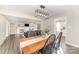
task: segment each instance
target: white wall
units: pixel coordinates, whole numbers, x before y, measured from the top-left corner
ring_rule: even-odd
[[[77,11],[75,12],[73,12],[67,15],[65,16],[67,16],[66,21],[67,19],[67,28],[66,26],[67,32],[66,31],[67,36],[66,39],[66,43],[74,46],[79,47],[79,15],[78,17],[79,13],[78,15],[79,12]],[[52,18],[48,20],[43,22],[43,29],[48,29],[46,28],[50,29],[50,33],[54,33],[54,19],[56,18]]]
[[[67,19],[67,27],[68,25],[67,32],[67,38],[66,43],[70,44],[74,46],[79,47],[79,11],[75,10],[77,11],[73,11],[73,14],[69,15]]]
[[[9,23],[6,18],[2,15],[0,15],[0,45],[1,45],[9,34]]]
[[[59,16],[61,17],[54,18],[54,32],[55,34],[59,34],[60,30],[61,31],[63,32],[63,36],[65,36],[66,38],[67,33],[66,35],[67,31],[67,16]],[[57,23],[58,23],[58,24],[57,25]]]
[[[50,34],[54,34],[54,18],[51,18],[50,21]]]
[[[51,19],[43,20],[41,24],[42,28],[42,30],[49,30],[50,32],[48,33],[52,34],[50,33],[54,33],[54,19],[53,18],[49,18]]]
[[[68,13],[67,16],[67,32],[66,43],[74,46],[79,47],[79,7],[72,7]]]

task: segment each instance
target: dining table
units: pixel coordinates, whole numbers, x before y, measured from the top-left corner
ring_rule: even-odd
[[[46,41],[51,34],[43,34],[45,35],[34,36],[30,37],[26,37],[20,38],[20,50],[22,54],[32,54],[38,51],[44,47]],[[47,45],[51,42],[50,38],[49,41],[48,40]]]

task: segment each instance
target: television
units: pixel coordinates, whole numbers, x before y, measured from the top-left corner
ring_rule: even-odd
[[[24,24],[25,27],[29,27],[29,24]]]

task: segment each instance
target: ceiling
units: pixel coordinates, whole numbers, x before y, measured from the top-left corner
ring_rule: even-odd
[[[20,20],[23,20],[24,17],[24,21],[26,19],[36,20],[39,20],[40,22],[41,19],[36,18],[34,12],[35,10],[41,8],[39,6],[41,5],[0,5],[0,13],[8,17],[10,17],[11,20],[11,17],[9,16],[20,17],[21,17]],[[46,8],[44,9],[50,14],[50,18],[62,16],[64,15],[65,16],[72,13],[72,12],[77,11],[79,10],[79,6],[72,6],[74,5],[70,6],[58,5],[45,5]],[[17,19],[16,18],[16,20],[17,20]]]
[[[6,5],[4,6],[0,6],[0,10],[4,10],[13,11],[18,13],[25,14],[32,16],[34,16],[34,14],[35,10],[40,8],[40,5]],[[65,6],[61,6],[49,5],[45,5],[46,8],[45,9],[50,15],[51,16],[57,14],[57,16],[59,12],[61,14],[66,10],[62,10],[65,9],[63,7]]]

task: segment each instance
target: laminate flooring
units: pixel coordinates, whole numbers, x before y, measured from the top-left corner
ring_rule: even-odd
[[[20,44],[19,40],[21,37],[17,35],[11,35],[6,38],[6,39],[0,47],[0,54],[20,54]],[[64,54],[79,54],[79,48],[66,44],[65,43],[65,38],[63,38],[61,42],[62,44],[62,48],[64,52]]]
[[[79,54],[79,48],[66,44],[66,49],[67,53],[65,54]]]
[[[20,48],[19,44],[20,46],[19,42],[20,43],[17,37],[15,36],[17,35],[10,35],[10,37],[9,35],[0,47],[0,54],[19,54],[20,53],[20,49],[19,46]]]
[[[61,44],[61,46],[64,52],[64,54],[79,54],[79,48],[77,47],[75,47],[65,43],[65,37],[63,37],[61,41],[62,46]]]

